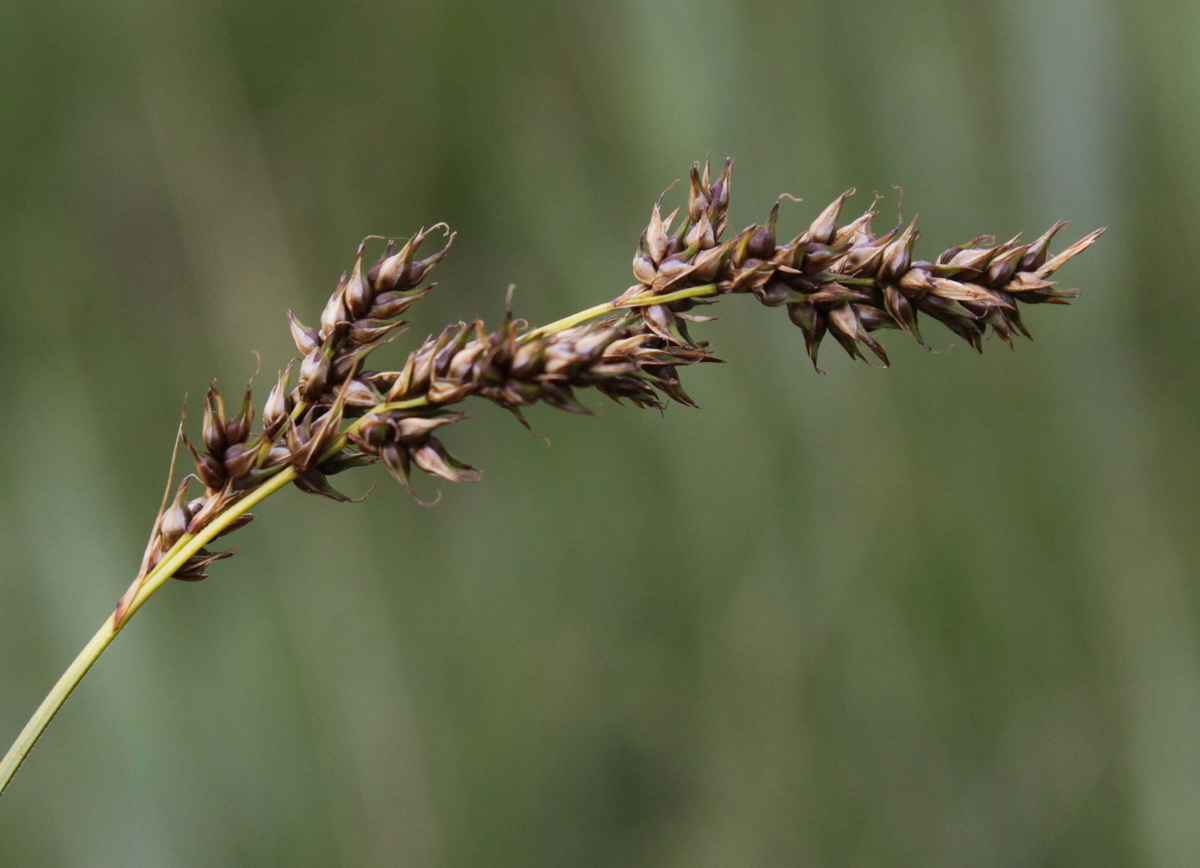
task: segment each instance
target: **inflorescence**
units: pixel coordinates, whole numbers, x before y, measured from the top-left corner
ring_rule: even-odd
[[[574,393],[588,387],[639,406],[663,408],[669,400],[694,406],[679,381],[679,368],[716,360],[705,342],[692,340],[689,326],[712,319],[694,312],[728,294],[751,294],[768,307],[782,306],[801,331],[815,368],[822,340],[829,334],[853,357],[865,360],[864,347],[885,367],[888,356],[873,334],[884,327],[901,330],[920,342],[919,315],[937,320],[978,349],[989,330],[1011,347],[1013,335],[1027,335],[1018,304],[1065,303],[1079,292],[1059,288],[1050,278],[1060,267],[1092,244],[1103,230],[1094,231],[1051,258],[1048,248],[1063,222],[1028,244],[982,237],[944,251],[932,262],[912,258],[918,233],[912,224],[877,237],[871,231],[874,209],[843,225],[838,218],[850,191],[834,201],[799,235],[780,244],[776,236],[778,201],[765,222],[726,236],[732,162],[713,180],[708,166],[693,165],[686,209],[663,217],[660,197],[632,262],[637,283],[613,300],[536,329],[507,311],[500,325],[490,332],[480,320],[452,325],[411,352],[400,370],[378,371],[365,366],[370,353],[399,335],[406,310],[433,287],[425,281],[454,240],[447,226],[419,231],[399,247],[390,241],[377,263],[365,269],[361,244],[351,274],[342,278],[313,329],[291,317],[292,335],[302,357],[281,372],[256,421],[250,386],[231,416],[215,386],[205,396],[200,444],[179,433],[196,465],[172,493],[169,481],[139,572],[114,611],[66,670],[0,762],[1,793],[69,695],[139,607],[169,579],[202,580],[210,563],[234,553],[205,548],[253,519],[248,510],[290,482],[311,493],[348,501],[328,479],[352,466],[381,462],[409,492],[412,468],[453,481],[477,480],[480,472],[450,455],[438,435],[441,429],[466,417],[454,407],[472,395],[491,401],[525,421],[522,409],[540,401],[561,409],[589,413]],[[417,256],[434,230],[444,232],[441,249],[423,257]],[[204,488],[198,496],[188,496],[196,482]]]
[[[390,241],[377,263],[365,269],[361,245],[349,276],[343,276],[314,329],[290,315],[292,335],[303,358],[284,369],[264,405],[257,431],[249,386],[232,417],[214,386],[205,397],[201,447],[184,437],[196,465],[156,520],[139,576],[145,576],[184,538],[196,535],[260,485],[287,469],[301,490],[347,501],[327,479],[350,467],[380,461],[409,492],[412,467],[452,481],[478,480],[480,472],[452,456],[435,432],[466,417],[453,408],[469,396],[484,398],[514,413],[524,424],[522,409],[540,401],[561,409],[589,414],[574,393],[590,386],[614,399],[662,409],[668,400],[694,406],[678,379],[679,368],[718,359],[688,332],[690,325],[712,319],[692,312],[729,294],[751,294],[768,307],[782,306],[801,332],[815,368],[822,339],[831,335],[852,358],[865,359],[864,346],[885,367],[889,358],[873,334],[883,328],[899,329],[923,344],[918,322],[920,313],[938,321],[979,350],[988,329],[1011,347],[1013,335],[1027,335],[1018,304],[1065,303],[1079,291],[1059,288],[1049,277],[1102,234],[1097,229],[1051,258],[1050,242],[1067,224],[1059,222],[1034,241],[1022,244],[1018,237],[997,246],[989,236],[944,251],[933,261],[913,259],[919,233],[913,224],[873,235],[874,204],[859,218],[840,225],[840,214],[853,189],[834,200],[800,235],[781,243],[776,236],[779,201],[764,221],[727,236],[732,160],[713,180],[708,166],[693,165],[686,209],[662,217],[662,198],[655,206],[632,264],[637,282],[615,300],[535,330],[508,312],[499,326],[490,332],[480,320],[450,326],[411,352],[401,370],[375,371],[365,366],[370,353],[399,335],[405,311],[432,288],[425,278],[448,251],[454,236],[445,225],[442,248],[420,259],[418,255],[433,230],[421,230],[398,247]],[[198,550],[173,576],[187,581],[205,578],[207,565],[234,552]],[[246,513],[222,529],[225,534],[252,520]],[[187,497],[191,482],[203,484],[203,495]]]

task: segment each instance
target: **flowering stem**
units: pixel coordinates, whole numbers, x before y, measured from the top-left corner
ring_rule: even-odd
[[[294,480],[311,493],[329,494],[322,467],[337,473],[333,460],[355,439],[349,463],[380,459],[406,487],[409,464],[456,482],[477,478],[478,472],[451,457],[428,431],[462,417],[442,410],[474,393],[515,412],[539,400],[564,409],[578,409],[571,388],[594,385],[608,396],[658,408],[666,398],[691,404],[675,376],[675,366],[712,360],[704,344],[692,345],[677,317],[690,318],[667,306],[685,300],[752,292],[766,306],[783,306],[802,333],[814,366],[821,339],[828,333],[854,358],[866,346],[887,366],[887,354],[869,332],[894,326],[917,338],[917,311],[940,321],[978,349],[989,328],[1011,347],[1011,337],[1025,332],[1014,303],[1064,303],[1078,294],[1047,279],[1062,265],[1092,244],[1103,230],[1096,230],[1047,260],[1050,241],[1066,224],[1060,222],[1032,243],[949,248],[934,262],[913,259],[914,227],[877,238],[870,231],[871,210],[850,225],[836,225],[846,193],[791,242],[776,244],[775,215],[724,242],[732,160],[713,183],[707,165],[692,167],[687,217],[671,236],[657,206],[633,264],[639,283],[613,300],[520,334],[509,317],[501,331],[471,338],[468,324],[451,327],[413,352],[403,372],[377,372],[403,400],[376,403],[334,436],[354,386],[354,411],[381,396],[369,380],[357,380],[366,353],[385,342],[405,309],[429,290],[420,288],[430,269],[447,253],[453,232],[440,252],[418,261],[412,257],[429,231],[421,229],[397,252],[390,243],[383,259],[364,272],[361,245],[353,272],[339,284],[321,316],[321,330],[308,329],[292,318],[292,335],[303,356],[296,392],[288,393],[291,365],[266,403],[273,421],[251,440],[250,391],[239,414],[229,419],[215,387],[206,396],[203,455],[188,441],[206,496],[183,505],[188,482],[181,484],[174,504],[160,513],[146,551],[153,568],[138,575],[105,622],[54,686],[0,763],[0,793],[67,698],[135,612],[170,578],[201,579],[206,564],[229,553],[208,553],[203,547],[239,522],[253,506]],[[629,310],[594,331],[550,338],[592,319]],[[270,458],[287,423],[287,457]],[[264,482],[247,488],[264,467],[278,468]],[[611,360],[597,355],[619,345]],[[210,511],[238,498],[210,519]],[[179,531],[203,521],[194,534]],[[428,413],[402,413],[426,405]],[[713,281],[688,287],[689,279]]]

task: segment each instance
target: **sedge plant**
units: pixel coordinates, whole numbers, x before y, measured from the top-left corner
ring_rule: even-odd
[[[589,416],[576,392],[591,387],[615,400],[662,409],[669,400],[695,407],[678,379],[681,367],[718,360],[705,342],[692,339],[690,327],[712,319],[698,312],[727,296],[750,295],[768,307],[782,307],[801,332],[815,368],[821,343],[831,336],[851,357],[866,360],[866,350],[885,368],[889,358],[874,333],[896,328],[921,343],[920,314],[940,323],[978,349],[989,332],[1011,347],[1014,335],[1030,336],[1019,313],[1021,304],[1064,304],[1079,294],[1050,280],[1058,269],[1093,243],[1104,230],[1096,230],[1051,257],[1051,240],[1069,224],[1059,222],[1030,243],[981,237],[943,251],[933,262],[913,258],[919,234],[913,222],[873,234],[874,204],[859,218],[841,223],[841,211],[852,190],[835,199],[801,234],[781,242],[775,232],[782,196],[764,222],[727,232],[732,160],[713,178],[708,164],[692,166],[686,205],[664,217],[660,196],[632,260],[636,283],[616,298],[538,328],[512,316],[511,303],[498,327],[490,330],[479,320],[449,326],[414,349],[399,370],[372,370],[367,363],[371,352],[400,335],[405,311],[433,288],[426,280],[455,237],[443,223],[398,243],[389,241],[374,265],[365,264],[363,242],[348,276],[344,274],[313,328],[288,315],[300,358],[286,365],[257,415],[249,386],[232,413],[214,385],[205,396],[199,443],[180,430],[175,445],[188,451],[195,466],[176,486],[170,477],[139,570],[114,610],[48,694],[0,763],[0,793],[75,687],[142,605],[171,579],[197,581],[206,578],[211,564],[236,552],[208,548],[214,541],[250,523],[257,504],[288,485],[340,501],[351,500],[331,486],[330,478],[356,466],[380,463],[410,492],[413,469],[455,482],[479,480],[481,472],[451,455],[440,438],[443,429],[467,418],[456,407],[468,398],[482,398],[503,407],[528,427],[522,409],[539,402]],[[441,232],[441,249],[420,255],[433,232]]]

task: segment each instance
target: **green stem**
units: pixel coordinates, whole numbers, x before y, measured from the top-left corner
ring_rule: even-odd
[[[589,308],[521,335],[522,340],[531,339],[571,328],[587,320],[623,309],[659,304],[666,304],[684,299],[716,295],[718,291],[715,285],[708,284],[659,295],[645,294],[622,300],[617,300]]]
[[[289,466],[228,508],[197,534],[180,541],[152,571],[137,580],[112,614],[72,662],[23,729],[0,763],[0,794],[4,790],[47,726],[88,671],[136,611],[193,555],[217,536],[239,517],[265,498],[296,478],[296,472]]]

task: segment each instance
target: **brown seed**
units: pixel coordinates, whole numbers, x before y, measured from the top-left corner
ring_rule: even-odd
[[[353,319],[363,318],[370,311],[374,297],[373,289],[362,272],[362,258],[365,245],[365,240],[358,249],[354,266],[350,276],[347,280],[344,290],[344,301],[349,317]]]

